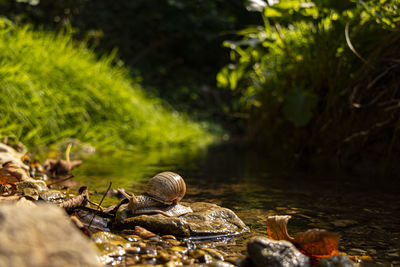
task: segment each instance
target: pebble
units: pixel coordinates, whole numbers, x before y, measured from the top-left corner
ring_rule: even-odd
[[[166,240],[171,239],[176,240],[176,237],[172,235],[164,235],[160,237],[164,240]]]
[[[130,254],[140,254],[141,250],[141,248],[139,247],[130,247],[126,249],[126,252]]]
[[[352,254],[361,255],[366,255],[367,253],[367,251],[361,249],[355,248],[351,248],[348,252]]]
[[[141,240],[143,240],[137,235],[126,235],[125,238],[126,239],[131,242],[137,242]]]
[[[203,248],[203,250],[204,250],[211,255],[214,259],[222,261],[224,261],[224,257],[221,253],[214,249],[208,248]]]
[[[186,247],[178,246],[174,246],[176,247],[172,247],[170,250],[174,252],[178,252],[182,254],[186,253],[188,250]]]
[[[316,266],[317,267],[353,267],[353,264],[349,258],[345,256],[341,255],[337,255],[327,258],[321,259]]]

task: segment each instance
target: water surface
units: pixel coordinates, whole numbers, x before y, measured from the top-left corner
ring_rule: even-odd
[[[266,234],[266,217],[272,215],[292,215],[288,226],[290,235],[312,228],[321,228],[341,234],[340,250],[351,255],[368,255],[378,262],[400,264],[400,199],[397,181],[380,177],[365,178],[349,174],[343,171],[314,170],[305,172],[294,168],[290,162],[275,159],[240,146],[228,145],[221,145],[202,150],[184,149],[149,151],[140,151],[119,155],[96,155],[86,159],[84,163],[75,173],[78,181],[88,186],[89,190],[99,192],[91,198],[98,201],[111,180],[114,188],[123,187],[129,192],[140,193],[148,179],[158,172],[169,170],[181,173],[187,184],[187,193],[184,200],[189,202],[200,201],[211,202],[232,209],[252,230],[252,234]],[[244,251],[244,239],[228,244],[219,244],[227,251],[238,253]],[[116,202],[117,198],[106,198],[105,206]]]

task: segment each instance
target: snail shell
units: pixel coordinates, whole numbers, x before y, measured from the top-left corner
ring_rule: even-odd
[[[151,198],[156,201],[169,205],[178,203],[184,196],[186,192],[186,185],[183,179],[180,175],[173,172],[166,171],[168,172],[163,172],[155,175],[149,182],[147,186],[146,194]]]
[[[168,216],[179,216],[193,211],[189,208],[178,203],[184,196],[186,192],[186,184],[181,176],[172,172],[163,172],[154,176],[148,183],[146,193],[143,195],[134,196],[133,194],[130,196],[126,194],[123,190],[119,190],[123,195],[129,199],[129,203],[128,207],[133,215],[155,213],[159,213]]]

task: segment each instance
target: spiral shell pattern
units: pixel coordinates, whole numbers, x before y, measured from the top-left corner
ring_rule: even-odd
[[[179,202],[184,196],[186,192],[186,185],[183,179],[180,175],[173,172],[166,171],[168,172],[163,172],[155,175],[149,182],[147,186],[146,194],[153,199],[162,203],[167,204],[175,204]]]

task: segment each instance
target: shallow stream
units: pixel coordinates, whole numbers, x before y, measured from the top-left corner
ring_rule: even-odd
[[[184,200],[188,202],[202,201],[211,202],[232,209],[252,230],[248,236],[226,242],[216,242],[215,246],[233,255],[245,252],[245,240],[251,235],[259,234],[266,235],[266,218],[271,215],[291,215],[292,217],[288,225],[289,233],[294,236],[298,232],[313,228],[320,228],[339,233],[341,237],[339,250],[350,255],[366,255],[372,257],[375,262],[387,264],[400,264],[400,209],[399,182],[378,177],[368,179],[341,172],[331,172],[326,170],[312,171],[299,171],[288,163],[270,158],[240,146],[220,145],[201,150],[185,149],[180,150],[140,151],[118,155],[96,155],[86,158],[83,165],[74,172],[77,181],[88,186],[90,191],[95,193],[91,198],[98,201],[112,180],[112,188],[124,187],[128,192],[141,193],[148,179],[158,172],[169,170],[180,173],[187,183],[187,193]],[[102,206],[107,206],[117,202],[117,198],[108,196]]]

